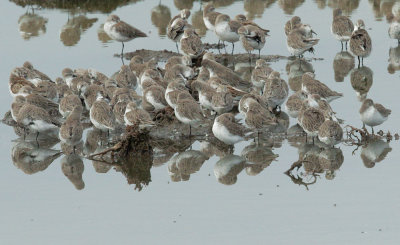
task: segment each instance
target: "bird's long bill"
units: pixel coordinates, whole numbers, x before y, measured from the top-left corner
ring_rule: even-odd
[[[319,35],[313,30],[311,30],[311,33],[317,35]]]

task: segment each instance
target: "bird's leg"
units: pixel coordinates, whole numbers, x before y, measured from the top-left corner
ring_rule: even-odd
[[[346,41],[345,46],[346,44],[345,48],[347,52],[347,46],[348,42]]]
[[[38,141],[39,132],[36,133],[36,138],[35,139],[37,143],[38,144],[39,144]]]
[[[73,148],[73,153],[75,154],[76,149],[76,145],[74,145]]]
[[[315,140],[315,136],[312,136],[312,141],[314,146]]]
[[[219,54],[221,54],[220,47],[221,40],[219,38],[218,43],[218,50]]]
[[[177,41],[176,43],[177,53],[180,54],[179,49]]]
[[[226,46],[225,45],[224,41],[222,42],[224,46],[225,54],[227,54]]]
[[[123,41],[122,44],[122,48],[121,53],[121,57],[123,57],[124,43]]]
[[[189,136],[191,136],[191,125],[189,125]]]
[[[260,52],[261,52],[259,48],[258,53],[259,51],[259,58],[258,56],[259,60],[261,57]]]
[[[358,56],[357,55],[358,59],[358,68],[360,68],[360,57]]]
[[[364,66],[363,63],[363,57],[361,57],[361,65]]]
[[[341,51],[343,51],[343,42],[341,40]]]
[[[374,130],[372,126],[371,125],[372,132],[372,136],[374,134]]]

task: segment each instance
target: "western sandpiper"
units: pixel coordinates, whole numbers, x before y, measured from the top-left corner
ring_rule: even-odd
[[[141,31],[122,21],[120,19],[117,15],[110,15],[106,21],[104,25],[104,31],[113,39],[122,43],[122,47],[121,56],[123,55],[124,43],[129,41],[135,38],[142,37],[147,37],[147,35]]]
[[[174,109],[175,109],[177,101],[178,101],[178,98],[182,92],[184,94],[186,95],[181,95],[181,98],[190,99],[192,99],[192,97],[190,93],[184,89],[177,89],[179,90],[175,90],[168,92],[166,90],[165,97],[165,98],[168,104]]]
[[[129,96],[130,95],[124,94],[123,94],[119,96],[117,101],[113,107],[113,112],[115,116],[116,120],[116,122],[120,124],[121,125],[125,125],[124,115],[125,115],[126,108],[128,103],[132,101]]]
[[[300,113],[298,117],[300,125],[307,134],[309,136],[313,137],[313,138],[318,135],[318,132],[321,125],[325,122],[325,118],[323,113],[320,109],[311,107],[301,112]]]
[[[364,58],[369,56],[371,52],[372,48],[372,42],[370,37],[368,33],[365,29],[365,25],[363,21],[364,20],[358,20],[355,26],[355,29],[352,34],[350,41],[350,48],[353,54],[357,56],[358,58],[358,66],[363,65],[363,60]],[[361,60],[360,62],[360,58],[361,56]]]
[[[95,127],[103,131],[106,131],[113,130],[115,126],[115,117],[113,113],[112,109],[109,105],[105,100],[101,93],[98,93],[96,100],[92,105],[90,109],[90,120]]]
[[[40,95],[35,93],[35,92],[32,88],[28,86],[25,86],[20,89],[20,93],[24,95],[27,103],[35,105],[46,110],[52,116],[57,117],[61,117],[61,115],[59,112],[58,108],[58,104]]]
[[[263,128],[276,124],[276,119],[274,115],[270,112],[264,108],[257,102],[254,100],[250,100],[247,104],[247,111],[245,115],[245,122],[247,126],[258,131],[262,129]]]
[[[196,127],[200,125],[205,120],[204,116],[200,107],[194,99],[188,99],[184,93],[181,93],[178,97],[178,102],[177,100],[176,106],[174,110],[176,118],[181,122],[185,124],[189,125],[189,135],[191,135],[191,126]]]
[[[157,61],[156,59],[152,59],[146,62],[144,62],[143,57],[139,56],[141,55],[137,55],[131,58],[130,62],[129,66],[132,72],[139,78],[140,78],[143,71],[147,69],[155,69],[157,66]]]
[[[284,30],[287,37],[291,31],[297,28],[301,25],[301,18],[298,16],[293,16],[292,18],[285,23]]]
[[[83,132],[83,127],[81,123],[82,106],[75,106],[71,112],[68,116],[66,120],[61,126],[59,133],[59,137],[61,141],[70,145],[75,145],[79,143],[81,141]]]
[[[17,122],[20,123],[34,132],[38,133],[36,136],[43,132],[58,130],[61,125],[61,123],[53,117],[44,109],[34,105],[27,103],[21,107],[17,116]]]
[[[202,42],[199,36],[195,33],[194,29],[186,29],[180,41],[182,51],[193,59],[199,57],[204,51],[204,47]]]
[[[137,88],[137,79],[135,74],[133,73],[128,65],[122,65],[119,72],[114,75],[116,76],[112,77],[117,83],[118,87],[123,87],[135,89]]]
[[[215,137],[226,144],[231,145],[233,145],[241,141],[245,140],[245,135],[248,131],[247,129],[236,120],[233,114],[229,113],[225,113],[215,118],[212,129],[212,131]]]
[[[238,29],[242,26],[238,21],[234,20],[230,20],[229,16],[224,14],[220,14],[217,18],[215,22],[215,32],[221,42],[228,42],[232,43],[232,53],[233,55],[234,47],[234,43],[238,41],[240,37],[238,33]]]
[[[142,109],[137,107],[136,103],[130,101],[126,107],[126,110],[124,116],[125,125],[130,126],[135,125],[139,126],[140,129],[148,129],[155,126],[155,122],[152,119],[148,112]]]
[[[286,112],[293,118],[297,118],[301,109],[303,102],[303,100],[300,94],[301,94],[301,91],[299,91],[289,96],[289,97],[285,105]]]
[[[25,97],[20,95],[21,96],[15,96],[12,104],[11,105],[11,115],[14,121],[17,121],[17,119],[19,112],[22,107],[26,102],[26,101]]]
[[[331,120],[326,120],[320,127],[318,131],[318,139],[322,142],[326,144],[326,145],[333,146],[341,142],[341,141],[343,137],[343,131],[339,123]]]
[[[210,73],[210,77],[217,77],[221,79],[227,84],[234,87],[241,89],[245,89],[247,90],[252,86],[251,82],[248,81],[243,79],[239,76],[233,71],[225,66],[215,61],[208,59],[204,59],[203,57],[202,66],[202,67],[208,69],[209,73]]]
[[[343,94],[332,90],[326,85],[323,83],[319,81],[314,79],[315,75],[314,73],[308,72],[302,75],[302,91],[306,93],[307,94],[317,94],[328,101],[329,102],[333,101],[335,99],[339,98],[343,96]]]
[[[235,20],[241,23],[243,27],[244,26],[248,26],[249,25],[254,26],[260,29],[264,32],[265,36],[266,34],[267,36],[270,31],[266,29],[260,27],[259,25],[248,19],[247,18],[245,15],[241,14],[235,16]]]
[[[252,83],[257,89],[261,90],[261,94],[262,94],[265,83],[268,78],[269,74],[273,71],[273,69],[269,67],[268,63],[264,60],[262,59],[260,59],[256,61],[256,65],[253,71],[252,72],[251,79]]]
[[[239,28],[238,32],[240,35],[240,39],[245,50],[251,55],[251,53],[254,49],[258,50],[259,56],[260,59],[260,54],[261,50],[264,46],[266,41],[266,36],[265,31],[264,31],[256,26],[252,25],[246,25]]]
[[[215,23],[217,18],[221,13],[217,12],[215,12],[215,8],[213,4],[211,3],[209,3],[204,7],[203,12],[203,17],[204,23],[208,30],[214,31],[215,27]]]
[[[388,119],[389,115],[391,114],[391,110],[384,107],[383,105],[375,103],[370,99],[365,99],[363,102],[361,107],[359,111],[361,118],[365,128],[365,124],[372,127],[372,133],[374,133],[373,127],[381,124]]]
[[[143,91],[143,102],[150,104],[154,109],[152,110],[158,110],[163,109],[168,105],[165,99],[165,90],[163,87],[156,85],[154,85],[147,88]]]
[[[186,9],[182,9],[179,15],[177,15],[170,20],[167,27],[167,37],[176,43],[177,50],[179,54],[178,43],[183,35],[186,28],[192,28],[192,27],[187,21],[187,20],[190,15],[190,10]]]
[[[20,95],[25,96],[27,95],[21,93],[23,92],[19,90],[24,86],[28,86],[34,89],[37,87],[35,85],[24,78],[22,77],[20,77],[14,74],[11,74],[9,80],[9,90],[11,95],[14,96],[14,97]]]
[[[267,102],[266,102],[262,96],[250,93],[243,95],[239,102],[238,109],[241,114],[244,115],[246,114],[248,108],[248,104],[252,101],[254,101],[260,104],[264,109],[268,110],[269,107]]]
[[[79,97],[80,96],[78,96],[67,90],[63,97],[60,101],[59,106],[59,111],[64,118],[66,118],[72,110],[76,107],[82,107],[82,103]]]
[[[333,12],[333,21],[331,27],[331,31],[335,38],[341,42],[341,47],[343,51],[343,42],[345,42],[345,47],[347,51],[347,43],[350,39],[353,31],[354,30],[354,26],[351,20],[347,17],[342,15],[342,10],[340,9],[335,9]]]
[[[273,108],[275,109],[279,107],[283,104],[288,96],[289,90],[286,81],[280,78],[280,73],[276,71],[272,71],[269,77],[265,84],[264,89],[263,95],[262,95],[265,101],[267,101],[268,105]]]
[[[43,80],[40,80],[37,84],[35,89],[36,93],[52,101],[57,103],[59,99],[58,97],[57,90],[57,86],[55,83]]]
[[[193,69],[185,65],[180,64],[176,64],[171,67],[165,70],[164,80],[171,81],[178,78],[182,78],[185,80],[187,80],[193,78],[195,75]]]
[[[300,27],[290,31],[290,32],[287,37],[287,47],[290,53],[295,56],[301,56],[305,51],[309,51],[313,52],[313,46],[314,46],[319,42],[318,38],[307,37],[307,31],[304,27]]]
[[[93,84],[91,85],[83,84],[78,87],[80,97],[82,97],[84,101],[86,109],[89,110],[90,110],[93,104],[97,99],[99,92],[104,97],[106,93],[103,87],[98,85]]]
[[[166,71],[170,69],[173,66],[177,64],[179,64],[190,67],[192,66],[192,60],[189,55],[184,55],[182,56],[174,56],[168,59],[164,67]]]

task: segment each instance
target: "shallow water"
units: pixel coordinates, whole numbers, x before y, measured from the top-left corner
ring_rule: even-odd
[[[134,190],[122,173],[98,165],[94,168],[91,161],[84,160],[84,189],[78,191],[62,171],[62,155],[48,166],[34,169],[13,164],[11,156],[17,137],[11,127],[1,124],[1,153],[3,163],[0,169],[0,191],[1,201],[0,244],[84,244],[136,244],[240,244],[247,243],[266,244],[398,244],[400,240],[400,199],[398,174],[400,170],[397,160],[400,156],[399,142],[376,142],[353,152],[357,147],[339,145],[345,161],[333,173],[320,173],[318,177],[297,175],[311,185],[298,185],[283,173],[298,159],[302,140],[295,148],[289,141],[265,142],[262,149],[269,149],[265,156],[278,155],[269,165],[270,159],[260,166],[238,164],[234,170],[238,176],[232,185],[221,184],[214,175],[214,168],[222,172],[227,166],[220,162],[220,157],[214,155],[198,166],[189,166],[190,177],[188,181],[172,182],[167,163],[151,167],[151,183],[140,192]],[[148,33],[149,38],[137,39],[125,44],[126,52],[141,49],[160,49],[175,50],[175,44],[164,36],[169,11],[171,16],[177,15],[179,8],[191,8],[194,21],[199,15],[200,1],[161,1],[164,7],[160,9],[158,1],[105,1],[110,5],[81,5],[79,9],[52,7],[32,10],[9,1],[0,1],[0,11],[3,17],[0,40],[1,44],[0,75],[3,81],[0,93],[0,110],[3,114],[9,109],[12,99],[8,92],[8,78],[11,70],[29,60],[38,69],[54,79],[60,75],[63,68],[95,68],[109,76],[120,68],[121,60],[112,56],[120,51],[121,44],[106,39],[99,31],[109,13],[115,13],[127,22]],[[271,55],[287,55],[283,25],[292,15],[300,15],[304,22],[311,24],[321,39],[314,54],[306,57],[324,58],[310,62],[318,78],[334,90],[344,93],[344,97],[331,103],[339,118],[345,119],[345,124],[361,127],[358,111],[361,104],[352,85],[350,71],[340,83],[335,81],[334,58],[340,50],[340,43],[334,39],[330,32],[332,9],[340,5],[353,20],[363,18],[373,41],[373,52],[363,63],[373,72],[373,81],[366,96],[392,109],[392,116],[376,130],[399,132],[399,72],[388,69],[390,48],[397,48],[397,41],[389,39],[387,32],[389,25],[385,18],[395,1],[220,1],[217,10],[233,16],[242,13],[254,18],[257,23],[272,30],[262,54]],[[370,156],[374,151],[387,151],[386,157],[378,159],[375,165],[361,159],[361,154]],[[286,60],[270,63],[287,81]],[[35,30],[26,30],[18,21],[33,16],[36,24]],[[252,141],[235,145],[234,155],[239,156],[252,146]],[[203,42],[217,42],[215,35],[204,30]],[[172,178],[187,180],[188,174],[179,170]],[[196,151],[203,149],[205,142],[195,141],[191,148]],[[158,18],[152,11],[157,7],[167,14]],[[236,45],[235,52],[245,52],[240,45]],[[290,126],[296,125],[296,120],[290,119]],[[52,149],[61,149],[58,143]],[[260,173],[252,177],[257,168]]]

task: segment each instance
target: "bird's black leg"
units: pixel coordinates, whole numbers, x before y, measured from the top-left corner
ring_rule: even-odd
[[[179,54],[180,53],[179,50],[178,43],[176,42],[177,53]]]
[[[259,60],[261,58],[260,53],[260,49],[258,50],[259,54],[259,58],[258,56]]]
[[[343,51],[343,42],[341,40],[341,51]]]

